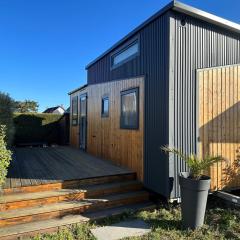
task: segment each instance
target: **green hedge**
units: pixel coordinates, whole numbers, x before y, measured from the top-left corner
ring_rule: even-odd
[[[49,144],[59,143],[60,139],[60,128],[59,121],[62,117],[62,115],[42,113],[16,113],[14,114],[15,136],[15,144],[21,144],[30,143],[43,142]]]

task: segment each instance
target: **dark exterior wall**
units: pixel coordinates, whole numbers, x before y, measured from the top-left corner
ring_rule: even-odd
[[[169,98],[169,144],[179,148],[188,153],[192,152],[196,154],[197,150],[198,123],[197,121],[197,93],[198,89],[196,77],[196,69],[203,68],[240,63],[240,35],[232,33],[211,24],[190,17],[186,17],[186,24],[183,28],[180,23],[183,17],[180,13],[172,12],[170,22],[170,57]],[[172,193],[172,197],[179,197],[178,179],[177,174],[181,171],[186,170],[185,165],[181,160],[174,156],[170,156],[169,163],[169,175],[175,179]]]
[[[166,196],[169,192],[168,181],[168,160],[166,156],[160,152],[160,146],[168,143],[168,73],[169,31],[169,19],[168,12],[146,26],[137,33],[140,38],[140,56],[126,63],[111,71],[110,68],[110,53],[102,58],[88,69],[88,84],[92,84],[139,76],[144,76],[145,82],[145,107],[144,152],[144,180],[145,186],[153,190]]]

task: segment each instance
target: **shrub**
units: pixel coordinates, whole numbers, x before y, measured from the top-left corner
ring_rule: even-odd
[[[0,125],[5,125],[6,127],[6,140],[9,146],[12,143],[14,134],[13,114],[15,103],[14,105],[14,100],[7,94],[0,92]]]
[[[11,159],[11,155],[12,155],[11,151],[7,149],[6,142],[5,143],[6,131],[6,127],[2,125],[0,125],[0,187],[3,184],[7,175],[7,170],[10,164]]]
[[[28,143],[34,143],[38,142],[50,144],[59,143],[60,139],[60,126],[59,121],[62,117],[62,115],[41,113],[15,113],[14,115],[15,133],[15,144]]]

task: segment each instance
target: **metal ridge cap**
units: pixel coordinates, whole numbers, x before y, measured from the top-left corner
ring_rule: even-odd
[[[185,4],[178,1],[174,1],[173,6],[173,10],[189,15],[208,22],[214,24],[228,29],[235,32],[240,33],[240,24],[239,24],[215,15],[199,9]]]

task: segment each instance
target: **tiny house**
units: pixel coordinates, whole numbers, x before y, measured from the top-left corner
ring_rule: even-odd
[[[176,147],[187,153],[193,153],[203,155],[222,155],[227,161],[216,164],[208,170],[212,180],[211,190],[230,188],[236,188],[240,186],[238,151],[240,144],[240,109],[239,105],[240,95],[240,25],[229,21],[178,2],[173,1],[131,32],[87,66],[87,85],[70,92],[71,108],[70,144],[89,153],[127,167],[135,171],[139,180],[143,182],[145,187],[168,198],[178,198],[180,195],[178,183],[178,173],[187,170],[183,161],[174,155],[167,156],[159,149],[163,144]]]

